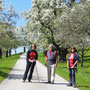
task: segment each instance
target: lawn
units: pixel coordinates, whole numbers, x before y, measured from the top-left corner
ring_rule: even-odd
[[[78,68],[78,72],[76,72],[76,86],[81,90],[90,90],[90,49],[86,55],[85,54],[84,61],[84,65],[82,68],[80,63],[79,62]],[[58,66],[56,70],[56,73],[68,81],[69,81],[69,75],[68,70],[66,66],[67,66],[66,62],[62,63],[58,63]],[[43,55],[44,54],[40,52],[39,55],[39,61],[44,64],[45,62],[45,58],[47,58]]]
[[[17,61],[22,53],[15,55],[13,55],[7,58],[3,57],[4,58],[0,59],[0,84],[8,75],[8,74],[14,66]]]

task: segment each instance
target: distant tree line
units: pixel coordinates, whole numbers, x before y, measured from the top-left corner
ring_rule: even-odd
[[[11,3],[8,9],[5,9],[4,5],[2,0],[0,0],[0,57],[1,59],[3,54],[5,54],[6,57],[11,56],[11,50],[12,48],[16,49],[20,44],[19,35],[17,29],[15,25],[16,23],[16,19],[20,18],[19,17],[18,14],[15,10],[12,4]]]

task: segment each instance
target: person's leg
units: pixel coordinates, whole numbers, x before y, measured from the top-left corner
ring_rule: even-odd
[[[72,69],[72,84],[74,88],[75,86],[75,69]]]
[[[33,62],[31,65],[30,73],[28,79],[29,83],[31,81],[34,69],[34,68],[36,64],[36,62]]]
[[[69,86],[73,85],[72,84],[72,71],[73,70],[69,69]]]
[[[26,65],[26,68],[23,79],[25,81],[27,77],[28,72],[30,68],[31,64],[29,61]]]
[[[55,78],[55,65],[53,65],[55,64],[51,65],[51,82],[53,85]]]
[[[48,65],[47,70],[48,82],[49,84],[51,81],[51,68],[49,64]]]

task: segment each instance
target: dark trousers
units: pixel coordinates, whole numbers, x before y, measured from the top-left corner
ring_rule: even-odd
[[[75,85],[75,69],[69,69],[69,83],[73,85]]]
[[[30,63],[32,62],[27,62],[26,69],[24,75],[23,80],[26,80],[29,70],[30,70],[30,72],[28,78],[29,82],[32,78],[32,76],[34,69],[34,68],[36,64],[36,62]]]

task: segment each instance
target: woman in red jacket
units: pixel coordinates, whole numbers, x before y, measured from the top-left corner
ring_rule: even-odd
[[[69,70],[69,82],[68,86],[72,86],[75,87],[75,72],[77,68],[77,64],[79,61],[79,54],[78,56],[77,51],[75,47],[73,45],[70,49],[70,54],[68,56],[67,67]]]
[[[36,50],[36,45],[34,44],[31,45],[31,50],[29,50],[28,49],[26,58],[27,62],[26,69],[24,74],[23,81],[24,83],[27,77],[29,69],[30,71],[28,78],[28,82],[30,82],[32,78],[32,73],[33,75],[34,68],[36,64],[36,60],[38,59],[38,54]]]

